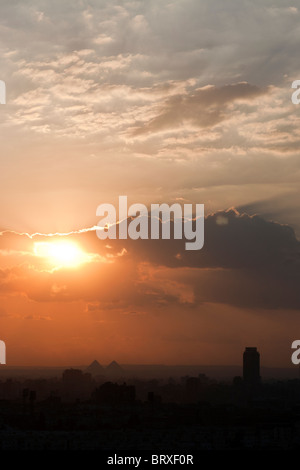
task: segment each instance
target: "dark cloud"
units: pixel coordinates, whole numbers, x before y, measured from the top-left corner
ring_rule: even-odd
[[[300,308],[299,282],[300,278],[300,245],[292,228],[275,222],[267,221],[258,216],[250,216],[232,209],[207,216],[205,222],[205,241],[203,250],[193,251],[185,251],[185,240],[111,240],[99,241],[94,231],[90,232],[74,233],[66,238],[78,243],[87,252],[101,255],[101,258],[82,266],[78,269],[61,269],[51,272],[41,271],[39,266],[33,267],[37,260],[32,256],[18,266],[0,270],[0,292],[23,292],[36,301],[64,301],[77,300],[94,301],[124,309],[134,305],[140,308],[146,305],[156,307],[171,304],[175,302],[195,306],[204,302],[227,303],[241,307],[258,308],[279,308],[296,309]],[[28,243],[28,237],[19,234],[19,240]],[[45,239],[45,237],[35,236],[34,241]]]
[[[231,103],[238,99],[249,100],[267,92],[267,90],[259,88],[248,83],[238,83],[220,87],[210,86],[195,90],[187,94],[177,95],[171,97],[165,101],[159,114],[144,125],[134,130],[133,134],[137,135],[150,132],[158,132],[170,128],[175,128],[189,121],[194,126],[205,128],[214,126],[228,117],[228,108]]]
[[[108,244],[119,249],[125,247],[129,255],[135,259],[146,260],[152,263],[172,267],[222,268],[247,269],[253,269],[273,272],[275,268],[280,269],[288,262],[297,263],[300,250],[300,245],[292,228],[275,222],[267,221],[258,216],[241,213],[234,209],[220,211],[206,217],[205,222],[205,241],[203,250],[193,251],[185,250],[185,240],[125,240],[108,240]],[[171,235],[173,230],[171,221]],[[91,237],[91,233],[85,236]]]
[[[261,200],[255,200],[237,207],[239,212],[245,212],[250,215],[260,214],[264,219],[277,221],[279,220],[283,223],[289,225],[294,228],[298,239],[300,235],[300,222],[299,205],[300,193],[299,189],[291,184],[289,190],[290,191],[285,191],[279,196]]]

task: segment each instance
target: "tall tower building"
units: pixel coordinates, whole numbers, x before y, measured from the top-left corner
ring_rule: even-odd
[[[256,347],[246,347],[246,348],[243,354],[243,376],[244,382],[250,385],[255,385],[260,383],[260,355]]]

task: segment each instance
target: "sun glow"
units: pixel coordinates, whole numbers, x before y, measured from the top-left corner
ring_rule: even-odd
[[[57,267],[76,267],[88,260],[88,255],[83,252],[76,244],[66,241],[61,242],[36,242],[34,245],[34,251],[35,255],[41,257],[46,258],[48,262]]]

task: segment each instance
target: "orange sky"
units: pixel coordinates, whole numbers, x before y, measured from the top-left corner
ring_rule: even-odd
[[[8,365],[49,365],[86,364],[97,358],[98,362],[193,364],[239,364],[244,346],[258,346],[264,365],[291,367],[291,344],[299,329],[299,204],[299,108],[291,103],[291,83],[300,77],[298,56],[299,12],[297,2],[257,0],[247,3],[188,0],[184,1],[78,1],[49,2],[20,0],[0,6],[0,79],[7,83],[7,105],[0,105],[0,339],[6,341]],[[186,252],[182,241],[100,241],[92,228],[97,224],[96,209],[102,203],[118,204],[119,195],[128,195],[128,203],[205,203],[205,247],[198,252]]]

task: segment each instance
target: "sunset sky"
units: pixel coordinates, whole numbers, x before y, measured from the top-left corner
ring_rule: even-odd
[[[6,341],[8,365],[66,365],[87,364],[96,359],[104,365],[113,360],[123,363],[208,364],[240,364],[245,346],[258,346],[263,365],[291,367],[291,341],[300,338],[300,105],[291,104],[292,82],[300,78],[300,2],[280,0],[144,0],[134,1],[100,0],[14,0],[0,5],[0,79],[7,83],[7,105],[0,105],[0,339]],[[93,227],[99,222],[95,211],[102,202],[118,205],[118,195],[127,195],[129,203],[196,203],[205,205],[205,242],[203,250],[186,252],[183,240],[99,240]]]

